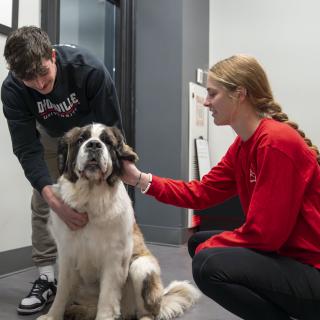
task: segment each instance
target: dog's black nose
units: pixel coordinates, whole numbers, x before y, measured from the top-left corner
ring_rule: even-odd
[[[102,147],[102,145],[100,141],[96,140],[92,140],[88,142],[86,146],[87,149],[96,150],[101,149]]]

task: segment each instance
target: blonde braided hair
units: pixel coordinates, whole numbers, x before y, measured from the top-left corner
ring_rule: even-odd
[[[281,106],[276,102],[275,102],[269,82],[265,72],[256,59],[250,56],[239,54],[223,60],[217,63],[210,69],[209,76],[218,82],[228,90],[231,91],[235,91],[239,86],[244,87],[247,91],[247,95],[252,105],[256,107],[258,114],[262,117],[270,117],[277,121],[286,123],[296,130],[304,140],[309,147],[316,152],[318,162],[320,165],[320,157],[319,150],[298,126],[298,124],[290,120],[287,114],[283,112]]]

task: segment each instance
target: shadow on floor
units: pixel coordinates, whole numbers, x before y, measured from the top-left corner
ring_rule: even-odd
[[[32,320],[37,318],[40,314],[25,316],[19,316],[16,311],[19,300],[26,295],[31,288],[31,282],[37,278],[37,272],[35,268],[32,268],[0,278],[0,320]],[[187,248],[183,246],[179,247],[148,244],[149,248],[158,259],[161,266],[163,282],[166,285],[173,280],[190,280],[192,283],[191,260],[187,252]],[[180,319],[187,320],[239,320],[241,319],[233,315],[205,296],[202,296],[199,302]]]

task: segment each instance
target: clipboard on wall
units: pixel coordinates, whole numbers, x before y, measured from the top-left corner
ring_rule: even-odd
[[[200,137],[196,139],[195,140],[195,145],[197,160],[198,170],[200,181],[202,177],[210,171],[211,167],[208,142],[205,138]]]
[[[204,154],[205,154],[203,142],[208,140],[208,108],[203,106],[207,93],[206,88],[195,83],[189,82],[189,106],[188,110],[189,116],[189,130],[188,143],[189,147],[188,158],[188,180],[199,180],[204,172],[205,172],[207,167]],[[187,226],[189,228],[197,227],[200,223],[200,218],[193,209],[187,209],[188,213]],[[199,170],[199,161],[200,159],[201,176]],[[198,138],[204,140],[197,143]],[[198,148],[200,152],[196,152]],[[197,144],[199,145],[197,149]]]

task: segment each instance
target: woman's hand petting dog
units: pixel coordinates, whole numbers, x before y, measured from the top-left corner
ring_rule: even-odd
[[[135,165],[133,162],[125,160],[122,161],[123,167],[123,173],[121,177],[121,178],[123,182],[132,186],[139,187],[143,190],[145,190],[150,182],[150,174],[145,173],[140,171]]]
[[[127,160],[123,160],[122,162],[123,166],[123,173],[121,177],[122,181],[126,184],[133,186],[135,186],[139,178],[141,172],[136,166],[133,162]]]

